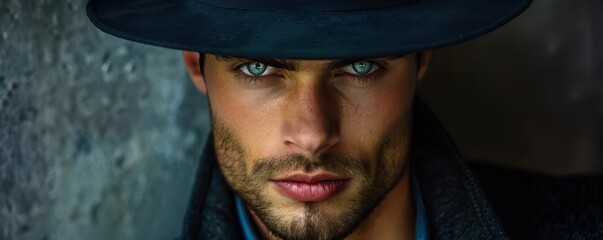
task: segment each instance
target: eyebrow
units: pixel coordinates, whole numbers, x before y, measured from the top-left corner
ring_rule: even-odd
[[[295,71],[298,69],[298,65],[291,60],[287,59],[277,58],[264,58],[242,57],[236,57],[230,56],[216,55],[216,59],[222,61],[226,61],[230,60],[235,61],[260,62],[270,66],[288,70]],[[376,60],[378,59],[395,60],[403,57],[407,54],[403,54],[401,55],[397,55],[378,58],[364,58],[350,59],[332,60],[327,65],[328,72],[354,63],[360,61]]]
[[[216,55],[216,59],[220,61],[226,61],[230,60],[235,61],[256,62],[260,62],[270,66],[284,69],[294,71],[297,69],[297,64],[296,64],[290,60],[286,59],[276,58],[264,58],[236,57],[228,56]]]
[[[403,55],[397,55],[384,57],[374,58],[363,58],[351,59],[335,60],[328,63],[328,70],[331,71],[360,61],[375,61],[380,59],[389,60],[395,60],[403,57],[407,55],[405,54],[401,54]]]

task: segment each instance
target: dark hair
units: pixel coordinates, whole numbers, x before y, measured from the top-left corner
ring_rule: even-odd
[[[199,60],[200,70],[201,74],[204,74],[204,67],[205,63],[204,65],[205,59],[205,53],[203,53],[199,52]]]

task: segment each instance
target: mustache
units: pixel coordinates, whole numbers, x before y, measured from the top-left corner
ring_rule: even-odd
[[[256,161],[251,170],[251,177],[262,179],[267,179],[275,177],[281,173],[299,170],[306,172],[310,172],[316,170],[323,169],[343,176],[341,177],[364,176],[368,176],[371,171],[369,163],[356,155],[348,154],[341,154],[325,153],[316,158],[310,158],[304,155],[291,153],[293,154],[282,155],[284,156],[263,158]]]

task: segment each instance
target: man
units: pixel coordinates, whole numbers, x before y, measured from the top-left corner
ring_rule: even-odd
[[[426,107],[415,96],[415,90],[426,72],[431,55],[430,49],[457,43],[485,34],[509,21],[529,6],[530,0],[473,0],[287,1],[265,0],[245,1],[191,0],[169,1],[137,0],[90,0],[87,10],[92,22],[102,30],[123,38],[164,47],[183,49],[184,62],[196,87],[207,95],[211,112],[212,134],[201,160],[188,212],[184,224],[183,239],[450,239],[569,238],[594,239],[603,237],[600,178],[559,179],[484,166],[467,167],[444,131]]]

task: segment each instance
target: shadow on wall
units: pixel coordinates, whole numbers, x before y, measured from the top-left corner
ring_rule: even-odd
[[[432,66],[420,90],[420,95],[433,109],[445,125],[466,158],[498,164],[545,171],[553,173],[603,172],[603,156],[601,151],[603,142],[603,41],[603,5],[601,1],[535,1],[530,9],[506,26],[484,37],[456,46],[434,51]]]

